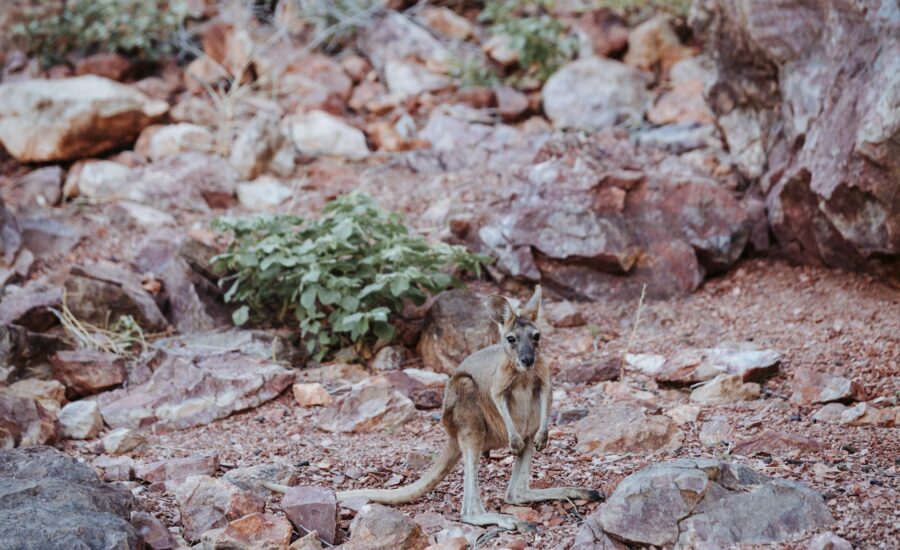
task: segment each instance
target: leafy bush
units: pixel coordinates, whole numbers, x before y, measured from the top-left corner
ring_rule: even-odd
[[[510,47],[518,52],[518,63],[528,74],[542,81],[547,79],[563,64],[572,57],[575,46],[575,40],[567,34],[565,26],[562,22],[546,13],[547,0],[489,0],[479,17],[480,22],[490,22],[490,33],[507,36],[510,41]]]
[[[307,349],[318,360],[340,347],[352,345],[365,356],[378,342],[389,342],[395,335],[390,316],[401,311],[408,300],[421,306],[427,295],[461,283],[445,271],[454,268],[480,274],[481,266],[488,258],[472,254],[463,247],[441,243],[431,246],[421,237],[410,234],[397,215],[380,208],[370,197],[355,193],[342,196],[326,205],[320,219],[308,222],[299,217],[284,215],[266,215],[240,219],[220,218],[213,223],[217,229],[233,233],[234,239],[228,250],[214,259],[217,269],[230,273],[219,282],[228,287],[225,301],[243,304],[234,314],[234,322],[240,326],[252,318],[280,322],[292,318],[297,321]]]
[[[14,24],[10,30],[14,41],[22,46],[29,54],[40,55],[45,64],[59,62],[72,52],[84,54],[100,51],[121,52],[152,60],[170,51],[173,38],[185,16],[185,6],[181,0],[69,0],[65,2],[46,3],[29,9],[27,22]]]

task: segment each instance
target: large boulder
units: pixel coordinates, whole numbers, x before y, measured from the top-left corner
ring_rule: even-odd
[[[802,483],[767,477],[744,465],[709,459],[679,459],[650,466],[624,479],[599,511],[599,522],[605,532],[620,540],[637,545],[669,546],[674,545],[685,548],[710,548],[779,542],[807,530],[819,529],[832,523],[833,519],[820,495]]]
[[[136,89],[102,77],[86,75],[73,78],[54,80],[27,80],[0,85],[0,141],[8,152],[20,162],[44,162],[76,159],[101,153],[116,147],[131,144],[143,128],[169,111],[165,101],[152,100]]]
[[[641,405],[633,401],[619,401],[600,407],[590,415],[580,420],[576,426],[577,450],[585,454],[610,453],[622,454],[627,453],[651,453],[673,451],[682,445],[684,434],[669,416],[648,414]]]
[[[473,244],[499,258],[496,266],[507,274],[535,281],[539,280],[569,296],[593,299],[636,295],[646,283],[648,295],[661,298],[695,290],[706,275],[724,271],[743,254],[755,222],[746,204],[730,193],[722,183],[695,170],[677,158],[661,152],[639,148],[619,134],[609,132],[587,138],[563,137],[546,144],[531,164],[513,172],[504,183],[507,196],[489,210]]]
[[[847,268],[865,268],[900,275],[900,201],[896,198],[900,158],[900,12],[892,0],[870,0],[834,3],[782,2],[774,0],[706,0],[692,10],[692,26],[718,67],[718,76],[706,92],[732,154],[745,175],[756,179],[766,198],[771,228],[784,250],[794,259]]]
[[[0,547],[50,550],[80,548],[95,550],[142,548],[141,540],[128,520],[133,498],[130,492],[117,489],[100,481],[90,467],[49,447],[34,447],[27,449],[0,451]]]
[[[496,342],[497,338],[497,331],[494,324],[490,319],[482,299],[467,289],[455,289],[440,294],[435,300],[426,317],[426,324],[419,341],[418,352],[422,357],[425,367],[436,372],[451,374],[467,356]]]

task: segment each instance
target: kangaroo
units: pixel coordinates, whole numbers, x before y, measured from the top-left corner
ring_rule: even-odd
[[[464,493],[460,520],[475,525],[496,525],[505,529],[515,529],[518,523],[512,515],[486,512],[478,483],[479,459],[483,452],[507,446],[516,457],[505,498],[507,503],[514,504],[566,498],[596,500],[603,498],[596,490],[574,487],[534,489],[529,486],[533,452],[545,449],[548,439],[548,423],[552,394],[549,367],[541,355],[541,335],[537,327],[542,315],[541,288],[538,284],[532,297],[518,315],[506,299],[498,295],[491,295],[484,301],[490,316],[499,329],[500,339],[498,343],[475,352],[462,362],[449,380],[444,394],[442,422],[449,436],[447,444],[437,459],[417,482],[395,489],[367,489],[336,492],[338,501],[361,497],[384,504],[401,504],[411,502],[435,488],[462,458],[464,466]]]

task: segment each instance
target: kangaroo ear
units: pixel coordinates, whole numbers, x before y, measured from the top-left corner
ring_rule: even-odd
[[[515,316],[512,308],[508,301],[503,297],[499,295],[494,294],[488,296],[485,300],[485,305],[488,311],[491,320],[499,325],[504,326],[508,325],[514,320]]]
[[[542,302],[542,289],[540,285],[536,285],[534,293],[526,305],[522,308],[521,312],[522,316],[527,318],[534,322],[536,322],[543,317]]]

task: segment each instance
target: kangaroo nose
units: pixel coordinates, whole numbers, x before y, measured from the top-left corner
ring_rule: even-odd
[[[527,367],[531,367],[534,363],[534,354],[531,350],[520,354],[520,360],[523,365]]]

